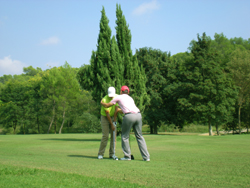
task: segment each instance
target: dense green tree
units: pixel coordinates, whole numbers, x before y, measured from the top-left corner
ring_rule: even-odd
[[[144,110],[145,115],[145,119],[150,126],[150,134],[157,134],[157,129],[161,121],[167,121],[166,112],[167,105],[163,101],[163,91],[168,82],[167,78],[169,63],[170,53],[163,52],[159,50],[144,47],[146,48],[139,48],[141,49],[136,50],[137,59],[140,66],[142,65],[145,70],[147,78],[146,86],[147,90],[147,93],[150,97],[150,103],[146,107],[145,112]]]
[[[228,121],[228,118],[234,109],[236,90],[233,84],[231,79],[227,77],[220,65],[220,60],[218,55],[211,47],[211,40],[204,32],[201,38],[198,34],[198,41],[195,42],[191,48],[191,52],[193,56],[193,60],[188,61],[185,63],[186,69],[183,75],[183,79],[181,85],[182,91],[186,95],[183,97],[178,99],[179,105],[180,103],[183,109],[192,113],[194,118],[199,117],[199,121],[209,124],[209,134],[212,135],[212,124],[216,124],[217,122],[222,123]],[[195,116],[198,114],[200,116]]]
[[[229,62],[231,57],[231,53],[234,51],[235,47],[230,41],[223,33],[219,34],[215,33],[214,38],[215,39],[211,41],[211,48],[215,48],[214,49],[217,53],[219,57],[221,65],[224,69],[226,67],[228,62]]]
[[[11,79],[13,79],[13,76],[11,75],[4,75],[0,77],[0,83],[4,84],[5,82]]]
[[[247,50],[250,50],[250,38],[248,38],[248,40],[241,38],[243,37],[237,37],[239,38],[235,37],[233,38],[232,39],[231,37],[230,42],[237,47],[243,47]]]
[[[182,87],[182,83],[185,79],[185,75],[184,74],[187,70],[186,66],[186,62],[193,61],[193,55],[187,52],[185,53],[179,53],[175,55],[170,58],[171,60],[168,66],[167,74],[166,78],[168,82],[164,89],[162,97],[163,99],[163,103],[164,103],[166,107],[165,108],[165,117],[167,118],[167,122],[170,124],[174,124],[177,128],[182,129],[186,124],[195,122],[194,121],[194,119],[190,117],[192,116],[196,116],[196,114],[192,112],[186,110],[182,108],[182,106],[178,101],[179,99],[184,97],[186,96],[186,92],[184,91]]]
[[[228,66],[233,75],[233,79],[235,84],[239,87],[238,104],[238,124],[241,134],[241,112],[242,106],[246,103],[248,98],[250,98],[250,51],[248,50],[242,50],[238,48],[232,53],[232,56],[230,62],[229,61]]]
[[[42,78],[40,75],[35,75],[29,80],[30,88],[29,93],[30,91],[30,95],[29,106],[31,115],[30,118],[31,121],[34,126],[34,130],[37,130],[36,133],[40,134],[41,133],[42,133],[41,129],[42,123],[42,116],[44,113],[44,109],[43,101],[44,99],[41,95],[40,97],[40,93]],[[44,96],[45,98],[48,96]],[[35,131],[33,132],[34,133],[35,133]]]
[[[29,95],[28,97],[27,92],[26,82],[21,82],[17,80],[9,80],[4,90],[2,91],[0,100],[2,100],[1,111],[1,115],[2,123],[8,128],[9,126],[13,128],[13,131],[15,135],[16,133],[16,129],[18,124],[22,124],[23,126],[24,121],[27,116],[27,110],[26,106],[29,99]]]
[[[40,72],[42,72],[42,69],[38,67],[36,69],[31,66],[27,67],[24,67],[23,70],[24,73],[29,76],[33,76]]]
[[[65,119],[70,111],[72,112],[72,107],[76,106],[76,103],[77,97],[80,91],[79,83],[78,82],[75,75],[74,70],[66,61],[65,63],[60,69],[61,74],[64,79],[63,80],[62,87],[63,85],[63,93],[61,93],[60,100],[60,105],[62,113],[62,122],[59,130],[59,134],[61,134],[65,121]]]
[[[59,115],[59,106],[61,98],[61,94],[66,91],[63,90],[63,81],[64,79],[61,74],[58,68],[55,67],[51,69],[46,71],[44,75],[43,73],[41,86],[40,93],[41,97],[45,98],[44,99],[43,104],[44,102],[45,107],[49,112],[50,110],[50,124],[47,133],[49,133],[54,122],[55,129],[54,130],[55,134],[56,132],[57,118]]]

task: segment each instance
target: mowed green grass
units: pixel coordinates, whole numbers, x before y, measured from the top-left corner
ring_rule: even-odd
[[[135,138],[131,138],[131,147],[135,160],[131,161],[115,161],[108,158],[109,143],[106,149],[105,155],[103,160],[98,160],[97,155],[101,138],[101,134],[68,134],[54,135],[51,134],[47,135],[0,135],[0,187],[90,187],[250,187],[250,135],[209,136],[189,135],[144,135],[151,157],[151,162],[143,162]],[[119,158],[123,157],[120,140],[118,138],[116,150],[116,153]]]

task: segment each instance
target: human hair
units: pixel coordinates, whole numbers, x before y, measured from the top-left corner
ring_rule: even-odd
[[[124,94],[128,94],[129,93],[128,90],[125,90],[121,92]]]

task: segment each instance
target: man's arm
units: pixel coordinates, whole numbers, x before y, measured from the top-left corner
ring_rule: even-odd
[[[108,103],[103,103],[101,99],[101,105],[106,108],[108,108],[114,105],[114,104],[110,102]]]
[[[114,126],[110,116],[109,111],[105,111],[106,115],[107,118],[111,126],[112,131],[116,130],[115,129],[115,126]]]
[[[118,110],[118,106],[115,106],[114,121],[115,122],[116,122]]]
[[[121,113],[123,113],[121,109],[120,108],[119,109],[117,105],[115,108],[114,118],[114,122],[116,122],[118,112]]]

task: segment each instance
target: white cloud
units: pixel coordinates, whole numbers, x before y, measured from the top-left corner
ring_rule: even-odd
[[[142,4],[133,11],[133,14],[137,15],[141,15],[154,11],[152,10],[156,10],[160,8],[160,6],[158,2],[156,1],[158,0],[152,0],[152,1],[148,3],[144,3]]]
[[[60,41],[60,39],[58,37],[54,36],[52,37],[51,37],[42,41],[40,44],[43,45],[54,45],[59,43]]]
[[[3,76],[4,74],[9,75],[9,74],[13,75],[16,74],[22,74],[23,72],[23,67],[27,67],[28,66],[20,61],[16,60],[12,60],[10,56],[8,56],[1,59],[0,60],[0,76]]]

